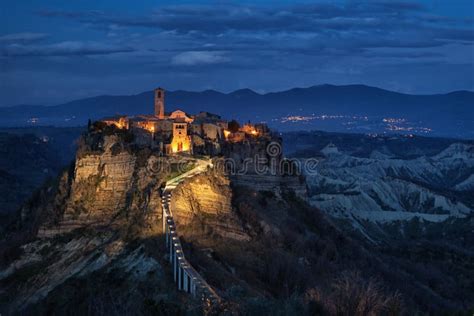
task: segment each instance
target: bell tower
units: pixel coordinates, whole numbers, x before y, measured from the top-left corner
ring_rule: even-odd
[[[188,124],[183,120],[178,120],[179,122],[175,121],[173,124],[173,136],[171,144],[171,149],[172,153],[183,152],[188,152],[192,151],[191,140],[190,136],[188,134]]]
[[[154,115],[160,119],[164,119],[165,117],[164,104],[164,89],[160,88],[158,88],[154,90],[155,94],[154,99]]]

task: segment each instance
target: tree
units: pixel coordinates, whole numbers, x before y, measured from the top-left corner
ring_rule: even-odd
[[[240,125],[236,120],[232,120],[228,123],[228,127],[229,131],[233,133],[237,132],[240,128]]]
[[[372,278],[368,280],[363,279],[358,272],[349,272],[345,271],[339,276],[332,285],[333,290],[330,299],[330,306],[334,315],[353,315],[358,316],[387,314],[388,315],[399,315],[401,308],[401,296],[397,293],[387,294],[381,283],[375,279]]]

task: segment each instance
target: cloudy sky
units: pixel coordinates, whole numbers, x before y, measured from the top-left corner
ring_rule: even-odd
[[[74,1],[52,0],[11,0],[0,3],[0,106],[19,104],[54,104],[80,98],[104,94],[132,94],[149,90],[159,85],[169,89],[201,90],[213,89],[225,92],[247,87],[263,92],[328,83],[333,84],[360,83],[408,93],[439,93],[464,89],[474,91],[474,0],[366,1],[313,1],[309,2],[277,1],[200,1],[156,1],[90,0]]]

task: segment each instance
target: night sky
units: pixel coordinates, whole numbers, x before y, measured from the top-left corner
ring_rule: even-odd
[[[53,104],[103,94],[121,95],[143,92],[159,85],[168,89],[198,90],[213,89],[225,92],[248,87],[263,92],[328,83],[333,84],[360,83],[397,91],[416,94],[441,93],[457,90],[474,90],[474,0],[392,1],[325,1],[296,4],[290,1],[229,2],[157,1],[88,0],[76,1],[53,0],[23,1],[10,0],[1,2],[0,32],[0,106],[20,104]]]

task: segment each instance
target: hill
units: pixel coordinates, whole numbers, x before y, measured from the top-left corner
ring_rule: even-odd
[[[362,85],[337,86],[333,85],[319,85],[306,88],[296,88],[284,91],[261,94],[248,89],[242,89],[227,94],[212,90],[194,92],[179,90],[166,92],[166,110],[181,109],[190,113],[196,113],[203,110],[239,120],[264,121],[281,130],[321,129],[337,131],[374,132],[394,132],[419,133],[469,138],[474,136],[474,112],[472,108],[474,101],[474,93],[469,91],[458,91],[445,94],[425,95],[410,95]],[[66,126],[85,125],[88,119],[95,119],[116,114],[134,115],[153,112],[153,91],[148,91],[136,95],[122,96],[100,96],[77,100],[54,106],[39,106],[23,105],[0,108],[0,126],[21,126],[31,124]]]

